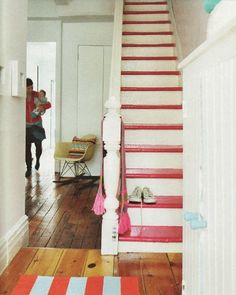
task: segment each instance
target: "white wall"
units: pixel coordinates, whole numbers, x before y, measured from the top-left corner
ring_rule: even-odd
[[[39,17],[46,18],[44,17],[73,16],[100,16],[102,15],[113,16],[114,10],[114,0],[75,0],[69,1],[68,5],[56,5],[55,0],[29,0],[29,17]]]
[[[1,71],[0,90],[0,136],[1,140],[0,151],[0,177],[1,181],[0,188],[0,198],[1,202],[0,211],[0,272],[13,257],[22,245],[26,245],[28,232],[28,222],[25,213],[25,186],[24,182],[25,164],[24,160],[25,156],[25,73],[26,47],[27,15],[27,0],[21,0],[17,1],[11,0],[2,0],[0,4],[0,15],[1,23],[0,32],[1,54],[0,65],[5,71]],[[14,97],[12,96],[11,81],[12,77],[10,63],[13,60],[18,61],[18,68],[14,77],[19,81],[13,84],[18,87],[18,92]]]
[[[174,16],[176,21],[177,29],[182,49],[182,53],[183,57],[185,57],[203,42],[206,40],[207,25],[208,15],[203,8],[203,0],[171,0],[172,2]]]
[[[78,124],[78,93],[77,95],[78,87],[77,73],[78,69],[77,67],[78,61],[78,45],[111,45],[112,41],[113,24],[109,22],[104,22],[94,23],[64,23],[63,28],[63,37],[62,75],[62,98],[63,96],[61,112],[61,138],[65,141],[70,141],[74,135],[85,135],[83,134],[78,134],[79,127]],[[100,163],[99,158],[99,152],[97,151],[92,165],[89,165],[93,175],[98,175]],[[91,113],[86,115],[91,119],[91,124],[93,116],[97,116],[97,113]],[[97,125],[93,130],[97,131]],[[88,129],[91,130],[90,125]],[[85,101],[86,97],[84,97]]]

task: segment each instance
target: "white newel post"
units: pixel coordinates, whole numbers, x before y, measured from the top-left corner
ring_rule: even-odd
[[[119,205],[117,198],[117,194],[118,190],[120,175],[120,139],[121,129],[120,106],[120,102],[113,96],[107,101],[105,105],[108,110],[104,120],[103,127],[103,140],[105,145],[105,149],[107,153],[104,159],[104,184],[106,196],[104,206],[106,210],[105,214],[103,215],[102,228],[102,242],[101,249],[102,255],[113,255],[117,254],[118,250],[118,215],[116,211]]]

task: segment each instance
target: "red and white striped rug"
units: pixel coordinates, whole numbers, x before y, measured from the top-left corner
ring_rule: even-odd
[[[81,295],[140,295],[138,281],[137,277],[80,277],[62,277],[42,276],[24,275],[20,277],[20,278],[16,286],[11,294],[14,295]]]

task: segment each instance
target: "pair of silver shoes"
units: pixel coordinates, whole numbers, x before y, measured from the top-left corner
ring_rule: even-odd
[[[139,187],[137,185],[129,197],[129,202],[136,203],[141,203],[143,198],[143,203],[151,204],[155,204],[156,202],[156,198],[148,187],[144,187],[143,190]]]

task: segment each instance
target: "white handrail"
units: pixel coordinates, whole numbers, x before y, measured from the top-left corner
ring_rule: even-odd
[[[120,90],[121,68],[121,62],[122,40],[122,27],[123,13],[123,9],[124,1],[122,0],[115,0],[114,22],[113,33],[112,55],[111,65],[110,82],[110,86],[109,97],[115,96],[119,101],[120,99]]]
[[[111,66],[110,85],[109,98],[105,105],[107,112],[103,124],[103,134],[104,148],[107,153],[104,159],[104,185],[106,196],[104,204],[106,212],[103,216],[102,228],[101,251],[102,255],[113,255],[118,253],[118,217],[117,210],[119,203],[117,199],[120,177],[120,143],[121,133],[120,102],[121,59],[122,41],[122,29],[123,7],[123,0],[116,0],[115,3],[114,19],[113,38],[112,57]]]

